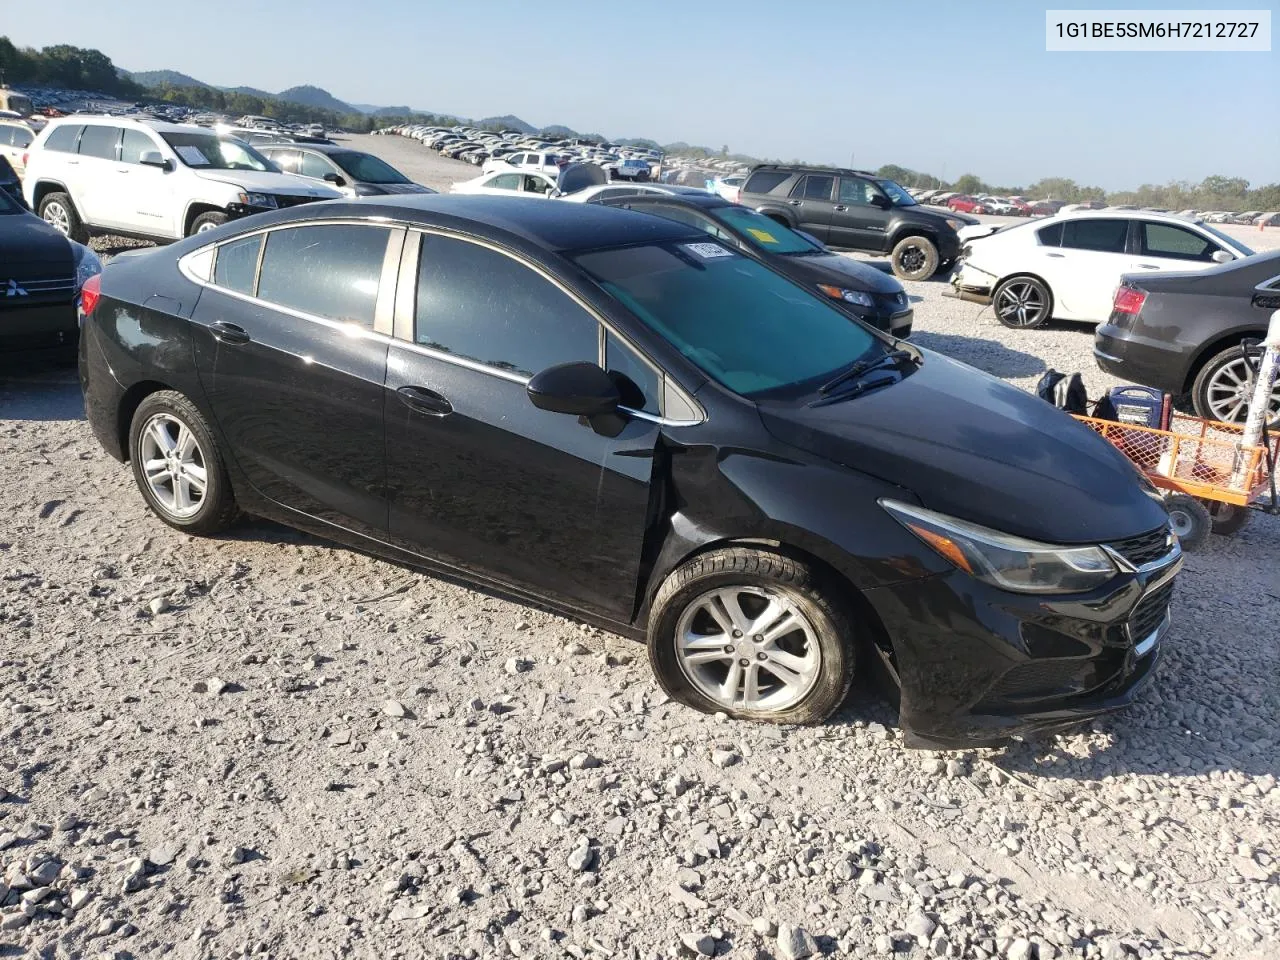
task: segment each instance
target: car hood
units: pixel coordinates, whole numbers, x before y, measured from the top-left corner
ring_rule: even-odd
[[[785,261],[797,275],[802,275],[814,282],[835,285],[878,294],[893,295],[904,292],[900,282],[891,274],[881,270],[870,264],[834,253],[818,255],[792,256],[775,255],[778,260]]]
[[[46,274],[38,271],[34,275],[26,268],[38,265],[56,270],[59,276],[70,274],[73,258],[72,245],[39,217],[24,212],[0,216],[0,278],[43,278]]]
[[[196,175],[204,179],[240,187],[248,192],[276,193],[297,196],[308,196],[320,199],[336,199],[343,196],[339,191],[298,176],[281,173],[238,170],[203,170],[192,168]]]
[[[761,403],[758,409],[767,431],[783,442],[912,491],[930,509],[1025,538],[1060,544],[1105,542],[1148,532],[1167,522],[1167,514],[1154,493],[1147,493],[1134,466],[1090,429],[1035,396],[939,354],[922,349],[923,363],[899,382],[843,402],[817,407]]]

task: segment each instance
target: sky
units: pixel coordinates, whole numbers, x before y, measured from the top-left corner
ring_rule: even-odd
[[[1280,181],[1280,53],[1262,53],[1046,53],[1044,9],[1098,9],[1103,1],[917,0],[909,4],[862,0],[704,0],[700,3],[500,0],[312,0],[304,5],[258,0],[87,3],[83,0],[5,1],[0,30],[21,47],[64,43],[100,49],[126,70],[174,69],[219,86],[250,86],[270,91],[311,83],[348,102],[411,107],[474,118],[513,114],[537,126],[560,124],[612,138],[646,136],[662,143],[681,141],[764,157],[875,168],[890,162],[952,180],[971,171],[993,185],[1026,185],[1048,175],[1115,190],[1223,173],[1259,184]],[[1241,9],[1250,4],[1194,0],[1199,9]],[[1164,8],[1171,2],[1120,1],[1117,8]]]

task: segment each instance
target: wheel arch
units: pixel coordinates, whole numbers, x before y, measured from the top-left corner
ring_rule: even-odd
[[[938,233],[934,228],[907,224],[901,224],[891,233],[885,251],[890,252],[903,240],[909,237],[917,236],[929,240],[937,249],[939,245]],[[939,256],[941,259],[941,253],[939,249]]]
[[[129,448],[129,435],[133,417],[137,409],[147,397],[157,392],[176,389],[168,384],[155,380],[144,380],[131,385],[122,395],[117,407],[116,434],[126,462],[131,459],[131,452]]]
[[[1182,379],[1182,394],[1191,392],[1197,377],[1210,360],[1220,352],[1232,346],[1237,346],[1245,339],[1255,336],[1260,337],[1265,336],[1266,330],[1265,324],[1255,328],[1239,328],[1223,334],[1208,342],[1199,349],[1188,366],[1185,375]]]
[[[228,213],[227,208],[210,202],[197,200],[189,203],[184,214],[181,235],[185,237],[190,235],[193,223],[200,215],[211,212]]]
[[[782,209],[776,206],[765,204],[755,208],[757,212],[781,224],[790,228],[796,228],[798,225],[798,219],[790,212]]]
[[[32,210],[38,214],[40,203],[51,193],[65,193],[79,217],[79,211],[75,204],[75,200],[66,186],[60,182],[53,180],[47,180],[42,178],[35,183],[32,190]]]

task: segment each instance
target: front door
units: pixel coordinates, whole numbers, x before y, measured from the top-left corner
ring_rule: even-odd
[[[121,229],[153,236],[181,237],[183,225],[180,221],[182,205],[174,202],[173,194],[174,172],[159,167],[140,164],[141,157],[148,153],[164,154],[159,144],[143,131],[127,128],[123,132],[116,171],[115,188],[111,198],[112,224]]]
[[[401,547],[526,591],[552,595],[573,606],[626,623],[633,614],[659,428],[653,419],[628,418],[617,436],[607,436],[575,417],[539,410],[527,399],[526,382],[534,372],[569,361],[599,362],[602,343],[599,321],[572,297],[529,264],[488,247],[457,238],[423,234],[411,342],[398,340],[391,346],[386,379],[386,443],[391,535]]]
[[[882,206],[877,206],[875,202],[878,198],[883,204],[887,199],[877,186],[865,178],[841,176],[839,180],[837,202],[833,209],[828,242],[832,245],[872,251],[885,251],[887,242],[888,211]]]
[[[386,539],[385,463],[383,445],[383,393],[388,345],[389,321],[394,272],[404,233],[385,226],[353,223],[287,227],[220,245],[210,287],[202,293],[192,320],[197,368],[216,421],[239,467],[256,490],[269,500],[335,525],[381,539]]]
[[[786,202],[794,209],[798,227],[824,242],[828,242],[831,221],[835,205],[833,200],[836,178],[830,175],[809,174],[801,178],[793,187]]]
[[[1137,256],[1130,262],[1129,269],[1133,271],[1178,270],[1191,270],[1211,267],[1215,264],[1214,255],[1227,249],[1215,241],[1194,230],[1170,222],[1138,220],[1134,222]]]

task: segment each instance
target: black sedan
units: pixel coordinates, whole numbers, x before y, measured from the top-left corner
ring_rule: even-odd
[[[710,194],[679,196],[641,195],[606,198],[600,202],[660,216],[702,229],[732,247],[768,262],[774,269],[838,302],[846,311],[895,337],[909,337],[914,316],[903,287],[895,277],[868,264],[837,254],[811,239],[751,209]]]
[[[296,144],[257,144],[257,149],[283,171],[330,184],[349,196],[377,196],[393,194],[428,194],[437,192],[430,188],[416,183],[386,162],[372,154],[337,145]]]
[[[85,282],[101,270],[99,259],[89,248],[70,240],[39,217],[30,213],[6,192],[0,189],[0,350],[74,346],[79,332],[77,302]]]
[[[1273,311],[1280,309],[1280,252],[1259,254],[1207,269],[1183,272],[1133,274],[1124,276],[1116,293],[1110,319],[1096,330],[1094,355],[1101,369],[1130,381],[1178,395],[1189,394],[1196,413],[1203,418],[1243,423],[1251,391],[1251,374],[1240,346],[1243,340],[1263,337]],[[1280,385],[1272,398],[1272,418],[1280,417]]]
[[[647,642],[657,679],[673,697],[702,710],[776,722],[820,721],[842,705],[858,668],[874,672],[900,692],[901,719],[912,745],[988,744],[1020,730],[1057,727],[1125,705],[1150,675],[1169,621],[1170,592],[1182,557],[1161,502],[1116,449],[1045,402],[965,366],[852,322],[828,300],[696,229],[660,218],[601,206],[473,196],[425,196],[324,203],[264,214],[107,267],[81,339],[81,375],[91,429],[111,456],[129,461],[142,496],[161,520],[186,533],[215,534],[244,510],[539,602]]]

